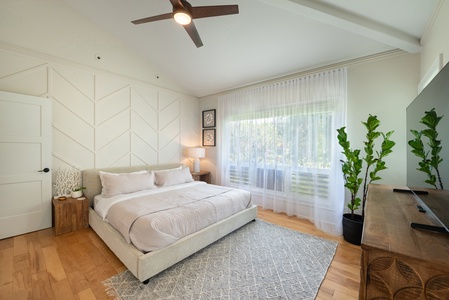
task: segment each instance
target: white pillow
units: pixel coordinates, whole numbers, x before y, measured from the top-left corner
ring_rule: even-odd
[[[99,171],[99,174],[102,187],[106,186],[105,185],[103,177],[104,175],[105,174],[113,176],[120,176],[122,174],[143,174],[149,172],[145,170],[139,170],[141,171],[137,171],[126,173],[110,173],[102,171]],[[102,189],[102,193],[103,195],[103,191]]]
[[[167,186],[185,183],[192,182],[195,180],[193,178],[188,167],[184,167],[183,169],[178,169],[159,171],[155,171],[155,182],[157,186]]]
[[[154,181],[154,173],[146,171],[141,171],[130,173],[108,173],[100,171],[100,177],[103,189],[101,194],[106,198],[121,194],[125,194],[139,191],[149,189],[155,188]]]
[[[180,166],[168,169],[154,170],[154,172],[163,172],[175,170],[179,170],[183,169],[183,167],[181,164]]]

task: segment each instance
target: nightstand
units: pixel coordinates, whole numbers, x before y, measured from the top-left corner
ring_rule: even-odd
[[[89,201],[85,196],[85,200],[80,200],[68,197],[64,200],[52,199],[53,220],[53,224],[55,228],[55,234],[58,235],[71,232],[85,228],[88,228],[89,224],[88,218],[89,210]]]
[[[197,181],[203,181],[209,184],[210,184],[210,172],[202,171],[200,172],[193,172],[191,173],[194,180]]]

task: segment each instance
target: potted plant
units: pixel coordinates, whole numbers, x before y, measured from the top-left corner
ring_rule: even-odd
[[[367,131],[364,150],[365,154],[363,158],[360,157],[361,149],[352,149],[344,127],[337,129],[338,135],[337,137],[340,145],[343,149],[342,153],[344,154],[346,160],[341,160],[345,186],[350,193],[350,200],[347,206],[351,212],[343,214],[343,235],[345,240],[353,244],[360,245],[361,240],[366,200],[369,184],[382,178],[377,175],[379,171],[387,169],[384,158],[391,153],[395,143],[390,138],[394,131],[391,131],[385,134],[379,131],[376,131],[380,124],[376,116],[369,115],[367,121],[362,123],[365,127]],[[382,142],[379,150],[375,150],[375,141],[382,136]],[[363,184],[362,198],[357,196]],[[361,215],[354,212],[362,206],[362,211]],[[359,178],[365,164],[364,174]]]
[[[78,198],[82,196],[83,194],[83,190],[87,188],[83,187],[80,187],[78,188],[77,188],[71,192],[71,197],[74,198]]]

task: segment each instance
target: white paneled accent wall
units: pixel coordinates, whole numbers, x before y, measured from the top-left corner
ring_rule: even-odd
[[[24,50],[18,53],[0,47],[0,90],[17,93],[51,98],[53,103],[53,170],[62,167],[74,167],[82,169],[117,166],[125,166],[174,162],[189,162],[184,155],[186,147],[200,145],[200,119],[198,99],[141,81],[89,67],[80,65],[32,52],[28,53]]]

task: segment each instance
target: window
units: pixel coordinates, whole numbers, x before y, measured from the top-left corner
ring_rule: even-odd
[[[261,113],[253,114],[253,119],[246,114],[233,116],[233,121],[228,122],[230,137],[230,145],[234,145],[229,149],[229,176],[231,185],[253,185],[257,188],[263,188],[280,192],[287,190],[293,193],[323,196],[327,196],[328,171],[331,165],[331,151],[329,142],[331,135],[332,112],[325,110],[308,115],[301,110],[289,110],[286,114],[281,111],[268,113]],[[315,191],[312,173],[307,173],[308,168],[321,173],[319,180],[320,188]],[[250,176],[250,168],[255,169],[254,176]]]
[[[345,120],[346,88],[346,69],[339,69],[306,77],[297,78],[251,89],[240,91],[220,97],[218,109],[219,135],[222,141],[219,146],[219,168],[222,185],[242,188],[251,191],[254,203],[264,207],[307,218],[316,222],[330,222],[338,233],[343,212],[344,194],[343,178],[341,174],[340,153],[336,136],[336,129],[344,126]]]

